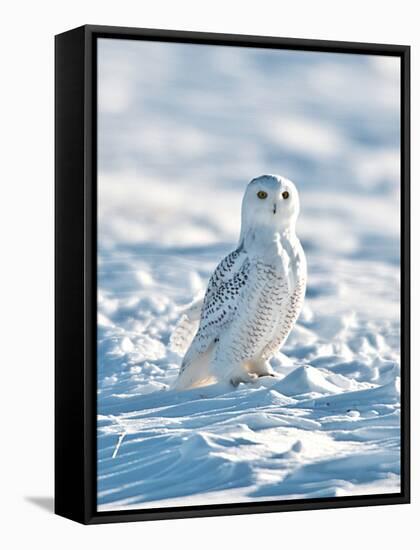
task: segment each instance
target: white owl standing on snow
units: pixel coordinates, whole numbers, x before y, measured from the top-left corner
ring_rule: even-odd
[[[241,229],[238,247],[221,261],[210,278],[204,300],[187,312],[171,340],[179,350],[199,317],[198,329],[185,355],[174,388],[187,389],[221,381],[228,381],[237,386],[241,382],[251,382],[262,376],[274,375],[269,360],[282,346],[296,322],[302,307],[305,293],[307,274],[305,254],[296,233],[296,223],[299,212],[299,196],[295,185],[285,177],[274,175],[264,175],[252,180],[248,185],[242,202]]]

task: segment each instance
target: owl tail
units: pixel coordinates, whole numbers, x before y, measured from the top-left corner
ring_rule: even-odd
[[[181,355],[184,354],[189,347],[199,326],[200,315],[203,303],[203,299],[201,298],[192,302],[187,308],[182,311],[182,315],[170,337],[170,343],[169,341],[170,350]]]
[[[210,364],[214,351],[215,345],[214,343],[209,346],[205,352],[196,354],[192,357],[189,357],[188,351],[181,366],[179,375],[172,389],[179,390],[185,390],[205,386],[216,382],[216,377],[211,373]]]

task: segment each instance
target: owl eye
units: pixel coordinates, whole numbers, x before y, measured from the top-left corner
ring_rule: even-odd
[[[289,197],[289,193],[288,191],[284,191],[282,194],[283,199],[287,199]]]
[[[267,196],[267,192],[263,191],[259,191],[257,194],[258,198],[261,199],[266,199],[268,195]]]

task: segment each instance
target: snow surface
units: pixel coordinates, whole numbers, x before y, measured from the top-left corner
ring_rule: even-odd
[[[101,40],[99,46],[98,317],[98,510],[399,492],[400,457],[399,180],[399,67],[396,58],[230,48]],[[186,306],[204,291],[208,278],[219,260],[235,246],[239,234],[240,202],[247,181],[263,173],[280,173],[296,182],[300,192],[302,208],[298,229],[308,259],[308,289],[303,313],[284,347],[271,362],[278,376],[235,388],[219,385],[182,392],[170,391],[182,358],[169,339]]]

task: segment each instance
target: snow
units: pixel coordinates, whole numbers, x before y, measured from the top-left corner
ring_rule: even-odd
[[[400,481],[399,150],[399,68],[397,59],[363,56],[165,44],[101,39],[99,47],[98,312],[98,510],[107,510],[399,492]],[[220,384],[183,392],[170,390],[183,356],[169,340],[186,307],[202,294],[216,263],[237,244],[241,199],[247,181],[263,173],[280,173],[296,182],[302,199],[298,230],[308,259],[308,288],[304,309],[284,348],[271,361],[277,376],[235,388]]]

